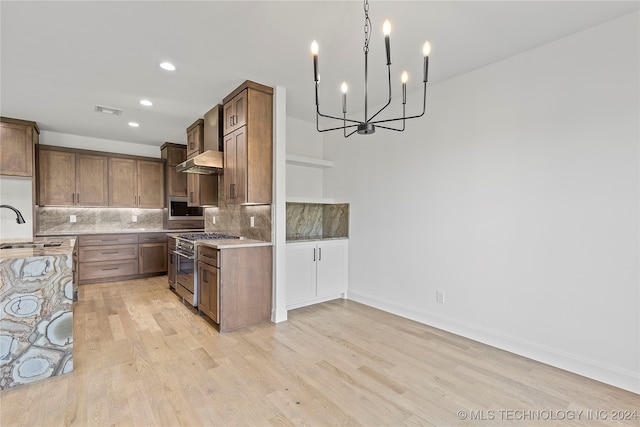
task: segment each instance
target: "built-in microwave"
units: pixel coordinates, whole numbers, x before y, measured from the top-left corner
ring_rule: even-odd
[[[169,220],[203,220],[204,216],[203,207],[188,206],[187,199],[186,197],[173,197],[169,199]]]

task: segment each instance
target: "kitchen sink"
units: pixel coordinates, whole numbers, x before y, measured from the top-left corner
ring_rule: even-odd
[[[32,248],[41,248],[58,247],[62,245],[62,242],[56,241],[52,241],[50,242],[30,242],[12,243],[8,243],[0,245],[0,249],[11,249]]]

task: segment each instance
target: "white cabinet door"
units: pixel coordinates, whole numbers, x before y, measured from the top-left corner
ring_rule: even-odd
[[[316,276],[317,280],[316,295],[318,297],[332,296],[346,292],[347,288],[347,269],[348,245],[346,240],[339,240],[341,241],[323,242],[318,244],[317,271]]]
[[[310,300],[316,297],[316,263],[317,251],[315,242],[313,243],[303,243],[287,244],[286,275],[286,302],[287,306]]]

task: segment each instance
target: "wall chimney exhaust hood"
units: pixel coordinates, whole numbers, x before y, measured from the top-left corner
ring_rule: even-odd
[[[177,172],[202,174],[209,175],[219,175],[223,174],[223,131],[222,127],[223,121],[223,110],[222,105],[216,105],[204,115],[203,126],[202,140],[197,143],[200,145],[197,151],[199,153],[176,166]]]
[[[179,172],[188,173],[195,173],[199,174],[212,175],[216,174],[219,175],[223,174],[223,153],[219,151],[208,150],[185,161],[176,166],[176,170]]]

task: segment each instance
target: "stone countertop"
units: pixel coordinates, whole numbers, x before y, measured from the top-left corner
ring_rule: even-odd
[[[240,238],[242,239],[216,240],[210,240],[198,241],[198,245],[208,246],[213,248],[220,249],[244,248],[251,247],[269,246],[273,246],[272,242]]]
[[[350,237],[333,237],[313,236],[286,236],[286,243],[292,243],[305,242],[318,241],[341,240],[348,240]]]
[[[83,235],[112,234],[133,234],[156,233],[188,233],[203,232],[203,229],[131,229],[127,230],[90,230],[48,233],[37,233],[36,235],[39,237],[72,236]]]
[[[0,240],[0,245],[9,244],[18,244],[33,243],[38,244],[49,243],[60,243],[60,245],[48,247],[38,246],[30,248],[18,248],[0,249],[0,259],[31,258],[45,256],[59,256],[72,254],[76,243],[76,239],[72,237],[48,238],[37,237],[31,240],[27,239],[6,239]]]

